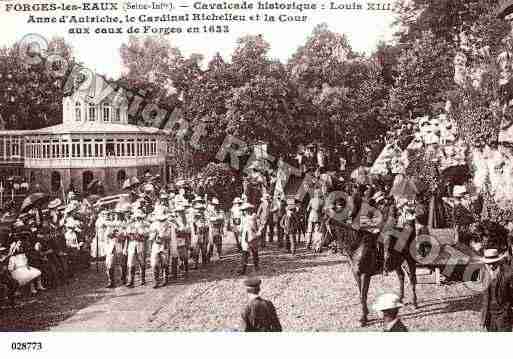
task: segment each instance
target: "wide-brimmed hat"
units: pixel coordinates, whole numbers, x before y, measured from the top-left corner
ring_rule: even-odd
[[[214,197],[211,202],[213,205],[218,205],[220,204],[218,199]]]
[[[62,204],[62,201],[58,198],[56,198],[48,203],[47,208],[50,209],[54,209],[58,207]]]
[[[197,203],[198,202],[203,202],[204,200],[202,197],[198,196],[196,196],[193,200],[193,202]]]
[[[499,254],[499,253],[498,249],[486,249],[485,248],[484,253],[482,260],[485,263],[489,264],[498,262],[504,259],[507,255],[507,253]]]
[[[252,209],[254,209],[254,206],[252,204],[245,202],[247,203],[243,203],[240,208],[241,211]]]
[[[262,195],[262,200],[269,199],[272,197],[267,193],[266,193]]]
[[[233,200],[233,204],[241,204],[243,203],[242,200],[238,197],[237,197]]]
[[[206,206],[205,205],[200,203],[196,203],[194,207],[194,209],[199,210],[205,210],[206,208]]]
[[[160,199],[168,199],[169,197],[167,193],[165,192],[161,192],[160,195]]]
[[[455,185],[453,189],[453,197],[462,197],[463,195],[468,193],[466,186],[460,185]]]
[[[401,308],[403,305],[401,302],[400,298],[397,294],[393,293],[387,293],[379,296],[373,306],[374,311],[382,311]]]

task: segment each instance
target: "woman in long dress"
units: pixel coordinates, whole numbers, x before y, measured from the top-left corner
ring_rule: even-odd
[[[23,249],[22,243],[21,239],[11,245],[11,253],[13,253],[9,260],[8,269],[13,279],[17,282],[20,287],[29,284],[30,288],[32,294],[37,294],[37,290],[43,291],[47,289],[42,286],[41,279],[41,271],[33,267],[29,266],[27,257]]]

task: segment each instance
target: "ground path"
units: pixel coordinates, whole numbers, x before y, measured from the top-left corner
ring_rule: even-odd
[[[226,257],[204,269],[192,271],[187,282],[181,280],[156,290],[152,289],[152,274],[148,273],[149,283],[132,289],[118,287],[113,290],[105,289],[106,280],[102,268],[97,273],[94,263],[89,271],[78,276],[67,285],[21,301],[21,305],[14,309],[1,308],[0,313],[0,330],[107,331],[143,331],[147,330],[178,331],[227,331],[238,330],[240,323],[240,312],[246,301],[242,280],[236,273],[239,256],[231,244]],[[274,302],[285,330],[292,331],[329,331],[360,330],[358,321],[361,311],[355,284],[345,257],[327,252],[317,255],[307,252],[303,248],[294,256],[279,251],[274,244],[262,252],[260,276],[263,280],[262,295]],[[479,296],[474,294],[461,283],[447,286],[435,286],[433,275],[425,274],[418,277],[420,283],[418,287],[419,309],[415,310],[410,304],[401,311],[404,321],[411,330],[479,330]],[[370,304],[380,292],[398,289],[395,273],[386,277],[378,276],[373,278],[369,295]],[[376,315],[372,312],[370,325],[362,330],[370,331],[381,330]],[[406,303],[411,299],[408,282],[406,288]],[[249,265],[248,274],[253,275],[253,268]]]

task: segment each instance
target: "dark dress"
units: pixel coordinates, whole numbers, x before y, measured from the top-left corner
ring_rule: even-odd
[[[271,302],[258,297],[256,297],[247,305],[242,314],[243,330],[246,332],[279,332],[283,330],[280,323],[274,306]]]
[[[493,279],[487,289],[484,290],[482,298],[481,323],[488,331],[495,332],[511,332],[513,320],[512,310],[513,300],[513,271],[510,265],[506,264],[501,264],[497,277]]]

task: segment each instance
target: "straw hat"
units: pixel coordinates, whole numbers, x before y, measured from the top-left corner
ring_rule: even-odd
[[[247,203],[243,203],[240,208],[241,212],[242,211],[250,209],[252,209],[255,207],[251,204],[246,202]]]
[[[401,302],[400,298],[397,294],[393,293],[387,293],[379,296],[373,306],[374,310],[377,311],[382,311],[401,308],[403,305]]]
[[[502,255],[499,255],[499,251],[496,249],[487,249],[484,251],[484,255],[482,261],[485,263],[490,264],[498,262],[504,259],[507,255],[507,253],[503,253]]]
[[[62,204],[62,201],[58,198],[55,199],[49,202],[49,204],[47,206],[48,209],[54,209],[58,207]]]
[[[211,202],[213,205],[218,205],[220,204],[218,199],[214,197]]]
[[[233,200],[233,204],[241,204],[243,203],[242,200],[238,197],[237,197]]]
[[[466,186],[460,185],[455,185],[453,189],[453,197],[458,197],[458,198],[463,196],[464,195],[468,193]]]

